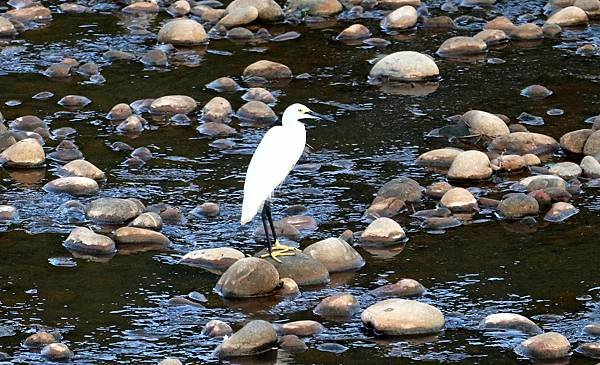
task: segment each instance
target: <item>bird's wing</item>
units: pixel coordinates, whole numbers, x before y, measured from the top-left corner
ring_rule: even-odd
[[[284,180],[301,156],[306,142],[306,133],[304,128],[289,128],[277,126],[270,129],[264,136],[251,159],[246,175],[244,187],[244,195],[242,209],[241,223],[244,224],[252,220],[272,193]]]

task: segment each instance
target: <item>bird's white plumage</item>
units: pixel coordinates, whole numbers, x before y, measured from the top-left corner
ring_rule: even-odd
[[[244,195],[242,207],[241,224],[249,223],[263,207],[266,200],[270,199],[273,192],[285,179],[303,153],[306,141],[306,132],[303,124],[298,119],[312,117],[306,114],[311,111],[301,104],[295,104],[287,108],[283,116],[282,125],[271,128],[262,139],[251,159],[246,175],[244,186]]]

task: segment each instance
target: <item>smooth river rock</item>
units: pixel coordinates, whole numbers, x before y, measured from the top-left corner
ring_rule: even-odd
[[[416,164],[421,166],[443,168],[449,168],[454,160],[463,150],[455,148],[442,148],[429,151],[422,154],[416,159]]]
[[[221,247],[219,248],[214,248],[195,250],[188,253],[180,259],[179,263],[190,266],[202,268],[214,273],[220,274],[224,273],[227,269],[237,261],[246,257],[243,253],[235,249],[228,247]]]
[[[337,0],[287,0],[286,7],[288,12],[300,11],[304,11],[313,16],[321,16],[326,17],[334,15],[341,12],[343,8],[342,4]]]
[[[457,187],[449,190],[441,197],[440,203],[442,206],[447,208],[454,212],[472,212],[478,210],[478,204],[476,199],[471,192],[463,188]]]
[[[232,299],[239,298],[245,298],[271,295],[279,285],[279,275],[277,269],[269,262],[260,258],[248,257],[239,260],[232,264],[219,279],[214,289],[223,297]]]
[[[70,250],[88,254],[103,255],[108,255],[114,253],[116,250],[114,241],[109,237],[96,233],[85,227],[78,227],[73,229],[63,244],[63,246]]]
[[[76,196],[91,196],[98,192],[99,186],[95,180],[86,177],[74,176],[69,177],[59,178],[51,181],[44,185],[43,189],[48,192],[57,193],[64,193]]]
[[[519,331],[525,333],[534,335],[542,333],[541,328],[529,319],[521,315],[513,313],[495,313],[485,317],[480,324],[480,327],[485,331]]]
[[[53,361],[63,361],[70,360],[74,355],[72,351],[65,344],[61,343],[53,343],[44,347],[41,351],[41,355],[46,359]]]
[[[171,95],[158,98],[153,101],[150,106],[150,111],[154,113],[166,113],[183,114],[187,114],[195,110],[197,106],[196,101],[192,98],[188,96],[182,95]]]
[[[102,198],[92,201],[86,208],[86,215],[90,220],[102,223],[113,224],[122,224],[135,218],[143,212],[143,206],[141,206],[135,201],[131,199],[109,198]]]
[[[281,262],[276,261],[270,257],[266,257],[265,260],[271,263],[277,270],[280,278],[290,278],[294,280],[298,286],[317,285],[321,285],[329,283],[330,279],[328,270],[323,263],[301,252],[297,252],[293,255],[289,256],[283,256],[278,258]],[[257,255],[262,255],[267,254],[267,250],[263,250]]]
[[[563,359],[569,358],[570,344],[566,337],[556,332],[547,332],[528,339],[522,342],[515,350],[518,354],[528,357],[533,360],[542,360]]]
[[[501,200],[497,207],[497,209],[502,216],[508,219],[519,219],[526,216],[537,215],[539,211],[539,205],[536,199],[529,195],[521,193],[511,193]]]
[[[361,315],[361,320],[368,328],[372,328],[377,333],[383,335],[401,336],[406,335],[423,335],[439,333],[444,327],[445,321],[443,314],[436,308],[431,305],[412,300],[398,299],[389,299],[377,303],[367,308]]]
[[[579,7],[573,6],[569,6],[558,11],[551,16],[546,22],[550,24],[556,24],[562,27],[567,26],[574,26],[587,24],[589,21],[588,17],[585,11]]]
[[[375,219],[362,233],[361,238],[364,242],[377,243],[391,243],[398,242],[406,238],[406,234],[400,225],[395,220],[385,217]]]
[[[253,78],[258,77],[269,81],[272,80],[284,79],[288,79],[292,77],[292,72],[289,67],[280,63],[275,62],[267,60],[261,60],[247,66],[243,72],[243,78]]]
[[[317,305],[312,312],[322,317],[349,317],[359,312],[360,310],[360,306],[356,297],[350,294],[344,293],[330,296],[325,298]]]
[[[490,166],[490,162],[488,157],[485,153],[478,151],[472,150],[460,153],[453,161],[448,172],[448,176],[450,179],[463,180],[480,180],[489,178],[492,174],[492,170]]]
[[[179,19],[171,20],[160,28],[157,37],[158,41],[162,43],[169,43],[178,46],[192,46],[204,44],[208,41],[208,37],[202,25],[194,20],[185,18],[181,18]]]
[[[212,338],[219,337],[230,336],[233,332],[232,328],[226,323],[220,320],[211,320],[202,328],[201,333],[202,334]]]
[[[303,252],[307,255],[321,262],[327,269],[331,273],[360,269],[365,264],[364,260],[356,250],[346,242],[338,238],[329,238],[324,240],[314,243],[304,249]]]
[[[169,239],[161,233],[153,230],[135,227],[121,227],[114,232],[114,237],[116,242],[122,244],[145,244],[155,246],[164,246],[170,243]]]
[[[583,153],[586,142],[590,136],[594,131],[591,129],[581,129],[565,133],[560,139],[560,146],[567,151],[572,153],[579,154]]]
[[[580,164],[582,171],[584,176],[592,178],[600,178],[600,162],[595,158],[591,156],[585,156],[582,160]]]
[[[398,298],[411,297],[421,296],[426,290],[424,286],[416,280],[404,278],[400,280],[395,283],[385,285],[381,287],[371,290],[371,294],[372,294],[378,297],[394,297]]]
[[[243,8],[251,6],[258,10],[258,20],[266,22],[275,22],[281,20],[284,16],[283,10],[279,4],[273,0],[234,0],[227,6],[226,10],[229,12],[239,8]]]
[[[541,155],[550,154],[556,151],[559,147],[558,142],[553,138],[549,136],[537,133],[523,132],[516,132],[506,135],[497,137],[492,141],[488,147],[489,150],[495,152],[500,153],[521,155],[530,154]]]
[[[578,209],[571,204],[566,202],[555,202],[551,207],[545,215],[543,220],[556,223],[564,221],[569,218],[579,213],[579,209]]]
[[[219,358],[225,358],[243,356],[250,356],[259,354],[273,349],[277,344],[277,335],[272,325],[268,322],[261,320],[253,320],[247,324],[231,336],[225,339],[221,345],[217,348],[216,353]]]
[[[84,177],[96,180],[101,180],[106,178],[105,173],[94,165],[88,161],[84,160],[74,160],[61,167],[59,171],[59,175],[64,176],[75,176]]]
[[[377,62],[370,71],[369,76],[373,79],[381,81],[403,81],[407,82],[428,80],[439,76],[439,69],[434,60],[428,56],[424,54],[412,51],[401,51],[386,56]]]
[[[474,135],[479,135],[492,138],[499,136],[508,135],[510,132],[508,127],[504,121],[495,115],[484,111],[476,110],[471,110],[462,115],[461,120],[469,129],[469,132]]]
[[[443,57],[448,57],[463,56],[483,54],[487,50],[487,46],[486,42],[478,38],[461,36],[455,36],[444,41],[437,51],[437,54]]]
[[[42,147],[34,138],[28,138],[19,141],[13,144],[0,153],[0,165],[4,165],[5,167],[16,168],[34,168],[43,166],[45,162],[46,156]]]
[[[417,12],[415,8],[411,6],[403,6],[393,11],[384,18],[381,23],[381,27],[385,29],[397,30],[401,30],[410,29],[415,27],[417,22],[418,16]]]

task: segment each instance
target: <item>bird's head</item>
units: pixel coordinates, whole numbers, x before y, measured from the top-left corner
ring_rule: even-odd
[[[283,118],[284,120],[297,121],[301,119],[321,119],[321,116],[320,116],[304,105],[299,103],[295,103],[287,107],[284,113]]]

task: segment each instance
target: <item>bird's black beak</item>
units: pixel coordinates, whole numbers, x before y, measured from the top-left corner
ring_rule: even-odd
[[[324,120],[330,122],[334,122],[334,119],[329,116],[324,115],[313,111],[309,111],[309,112],[305,113],[310,116],[309,118],[313,119],[317,119]]]

